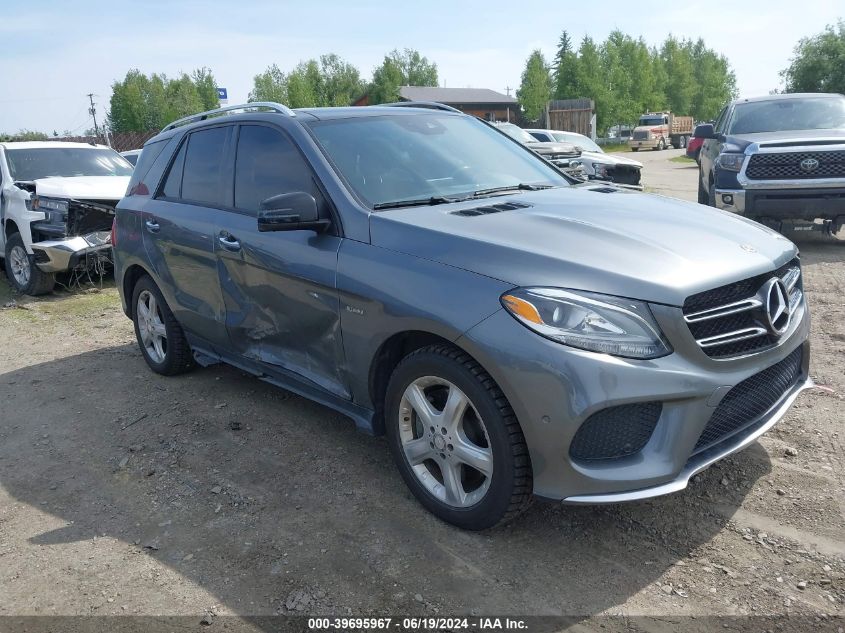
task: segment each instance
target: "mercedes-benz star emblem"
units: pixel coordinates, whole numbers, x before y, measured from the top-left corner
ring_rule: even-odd
[[[783,282],[780,278],[772,278],[764,285],[763,294],[765,298],[765,314],[768,324],[769,329],[774,335],[779,336],[785,332],[789,326],[791,315],[790,315],[788,294],[785,286]]]
[[[800,163],[800,167],[803,171],[808,172],[812,172],[816,170],[819,166],[819,161],[814,158],[804,158]]]

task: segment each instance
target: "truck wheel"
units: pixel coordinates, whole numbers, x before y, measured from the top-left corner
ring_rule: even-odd
[[[26,252],[22,237],[19,233],[14,233],[7,239],[5,249],[5,264],[6,274],[13,287],[20,293],[32,296],[42,295],[52,291],[55,284],[55,275],[51,273],[44,273],[35,265],[34,257]]]
[[[679,141],[680,145],[679,149],[685,149],[687,146],[687,137],[682,135]]]
[[[639,151],[639,147],[632,147],[630,148],[632,152],[635,152]]]
[[[661,137],[658,142],[655,148],[654,147],[655,151],[661,151],[665,149],[665,140]]]
[[[169,308],[161,292],[151,278],[145,275],[136,283],[132,297],[132,316],[137,340],[145,360],[150,368],[157,373],[164,375],[176,375],[190,370],[193,366],[192,352],[181,327]]]
[[[698,204],[708,205],[708,196],[707,192],[704,187],[702,181],[702,175],[699,169],[698,184]]]
[[[392,374],[387,391],[385,407],[386,432],[390,448],[404,481],[423,506],[442,520],[468,530],[483,530],[514,517],[528,506],[532,493],[531,465],[524,437],[514,413],[498,386],[479,364],[461,350],[448,345],[436,344],[413,352],[400,362]]]

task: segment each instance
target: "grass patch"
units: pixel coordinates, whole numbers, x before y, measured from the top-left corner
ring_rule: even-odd
[[[620,144],[610,144],[601,146],[603,150],[607,153],[617,153],[630,152],[630,148],[625,142]]]
[[[670,159],[670,162],[685,164],[694,164],[695,160],[684,155],[680,156],[677,156]]]

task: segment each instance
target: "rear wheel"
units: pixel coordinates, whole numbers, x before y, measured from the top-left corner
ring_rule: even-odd
[[[685,136],[681,136],[679,142],[680,146],[679,148],[684,150],[687,146],[687,137]]]
[[[174,375],[186,372],[194,366],[191,350],[181,327],[173,315],[159,289],[149,276],[144,276],[136,284],[132,298],[133,315],[136,337],[145,360],[152,370],[163,375]]]
[[[55,285],[55,275],[51,273],[45,273],[38,268],[34,261],[34,256],[28,254],[24,245],[22,237],[19,233],[14,233],[7,239],[5,249],[5,266],[7,277],[14,288],[20,293],[35,296],[51,292]]]
[[[434,345],[415,351],[398,364],[391,378],[387,392],[385,412],[386,428],[390,448],[403,479],[423,506],[444,521],[466,529],[482,530],[514,517],[527,507],[531,499],[532,485],[530,462],[524,436],[512,410],[495,382],[473,359],[459,349],[446,345]]]

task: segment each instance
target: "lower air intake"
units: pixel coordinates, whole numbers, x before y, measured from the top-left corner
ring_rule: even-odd
[[[570,457],[575,460],[591,460],[616,459],[637,453],[645,446],[652,434],[662,411],[662,402],[647,402],[622,405],[604,409],[590,416],[580,427],[570,445]]]

